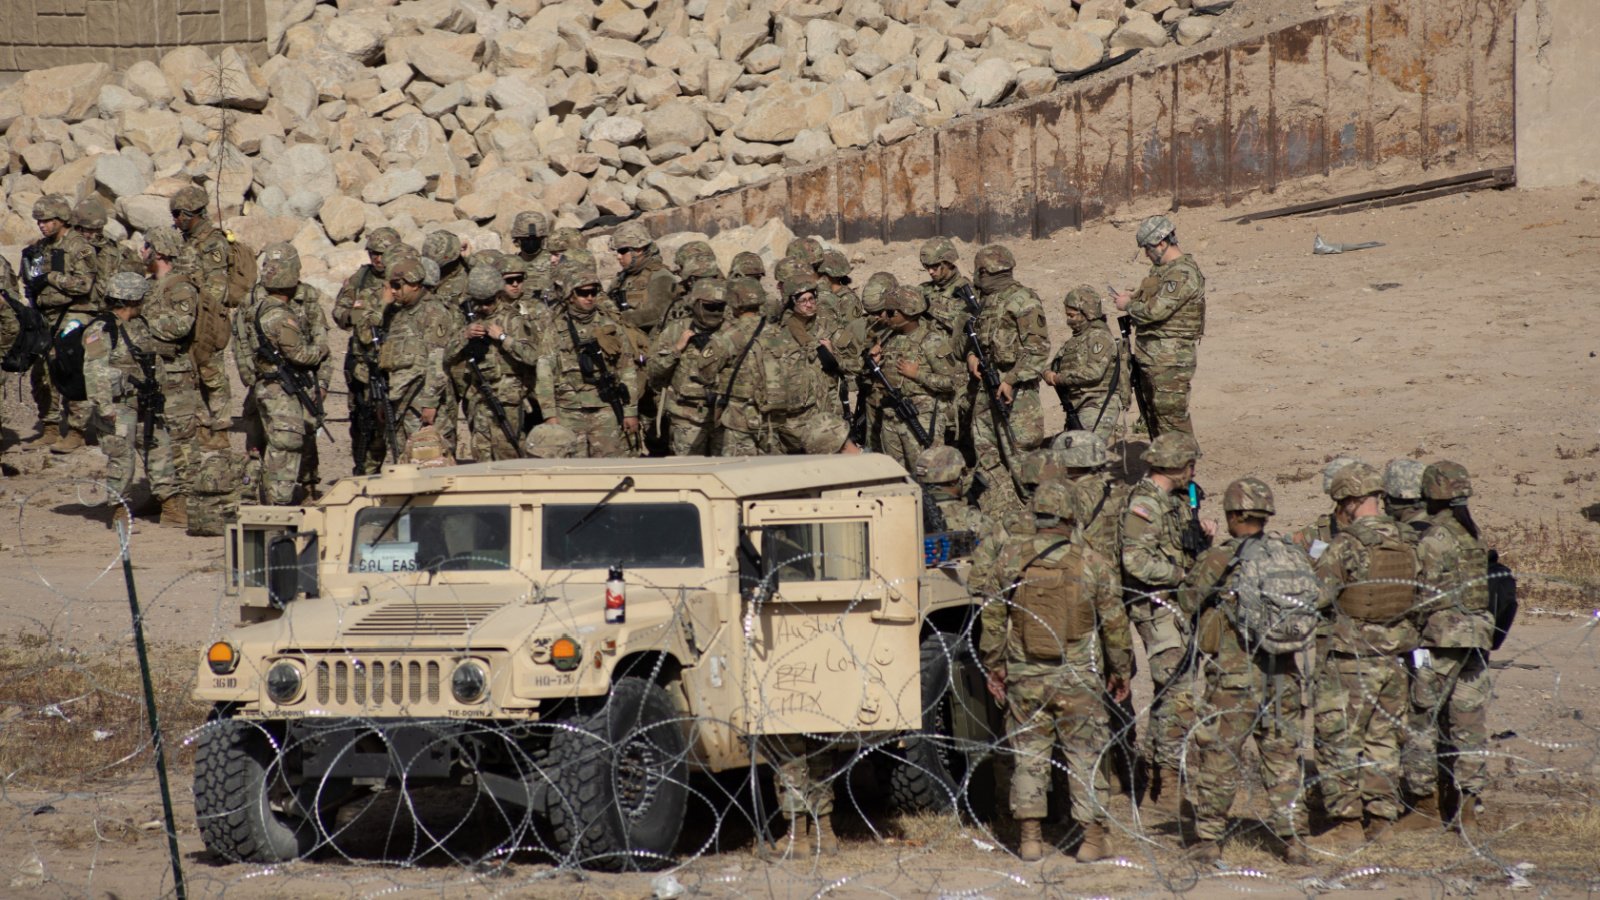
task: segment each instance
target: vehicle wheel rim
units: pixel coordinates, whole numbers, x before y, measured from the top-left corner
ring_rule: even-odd
[[[627,742],[619,748],[616,774],[617,802],[629,821],[636,822],[650,810],[661,785],[665,781],[668,755],[652,741],[640,737]]]

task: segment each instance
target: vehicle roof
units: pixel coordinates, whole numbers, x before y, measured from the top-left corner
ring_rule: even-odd
[[[853,455],[780,455],[753,457],[722,457],[610,458],[557,460],[523,459],[431,468],[402,465],[386,466],[382,475],[349,480],[372,492],[387,494],[435,491],[453,487],[465,490],[484,489],[473,482],[504,478],[526,478],[533,482],[549,476],[568,476],[586,482],[591,475],[596,484],[630,475],[641,480],[640,487],[651,487],[649,482],[688,478],[720,484],[731,496],[752,497],[790,492],[907,481],[907,472],[891,457],[884,454]]]

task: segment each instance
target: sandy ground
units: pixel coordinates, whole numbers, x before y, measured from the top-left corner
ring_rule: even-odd
[[[1594,242],[1600,235],[1600,188],[1476,193],[1388,210],[1237,225],[1225,220],[1246,209],[1185,211],[1177,217],[1180,238],[1208,275],[1209,318],[1194,399],[1196,426],[1206,453],[1199,477],[1217,495],[1230,479],[1253,472],[1274,484],[1282,527],[1300,524],[1322,510],[1320,467],[1335,454],[1351,452],[1379,465],[1396,454],[1463,462],[1476,477],[1474,515],[1489,531],[1548,523],[1592,542],[1600,529],[1585,518],[1600,474],[1600,445],[1592,389],[1600,363],[1600,313],[1589,297],[1596,277]],[[932,837],[853,842],[845,855],[820,867],[757,864],[744,852],[701,855],[677,877],[706,895],[810,895],[836,882],[839,893],[1008,895],[1260,890],[1281,894],[1342,887],[1398,894],[1491,891],[1507,882],[1495,869],[1518,861],[1491,846],[1474,863],[1452,866],[1460,848],[1408,862],[1412,874],[1386,869],[1328,884],[1300,884],[1257,851],[1229,861],[1266,871],[1265,879],[1188,871],[1164,851],[1130,857],[1131,865],[1079,868],[1058,856],[1036,867],[981,848],[953,822]],[[61,646],[90,651],[125,642],[129,623],[115,540],[91,505],[102,458],[91,448],[64,459],[14,444],[34,422],[25,386],[8,377],[3,392],[9,476],[0,482],[9,518],[0,521],[0,634],[42,634]],[[1503,654],[1490,721],[1496,741],[1495,839],[1518,848],[1554,817],[1578,812],[1595,792],[1600,681],[1590,617],[1527,617]],[[0,884],[33,895],[154,894],[165,870],[159,834],[138,828],[156,816],[154,785],[129,768],[127,778],[63,797],[5,781],[0,803]],[[300,864],[271,879],[249,867],[218,867],[203,857],[188,806],[178,816],[194,893],[348,895],[399,887],[436,893],[468,886],[484,893],[646,895],[650,876],[549,876],[541,863],[516,861],[509,877],[482,877],[448,863],[402,870],[357,864]],[[234,611],[220,595],[221,542],[190,538],[142,521],[131,547],[153,641],[197,648],[231,624]],[[1056,338],[1063,336],[1059,300],[1072,285],[1135,285],[1147,267],[1133,252],[1133,218],[1037,242],[1014,242],[1019,278],[1045,297]],[[877,268],[919,279],[914,245],[848,247],[861,281]],[[1591,853],[1586,864],[1534,877],[1557,894],[1576,893],[1600,875]],[[1383,248],[1339,256],[1312,256],[1314,234],[1334,242],[1384,241]],[[324,453],[324,475],[348,472],[348,441],[335,423],[340,442]],[[1318,866],[1329,879],[1364,864],[1358,857]],[[189,779],[181,757],[175,780],[181,801]],[[1289,201],[1261,197],[1257,209]],[[1447,868],[1426,878],[1416,868]]]

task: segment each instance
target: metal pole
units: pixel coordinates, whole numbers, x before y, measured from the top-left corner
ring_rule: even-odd
[[[176,835],[173,807],[167,772],[162,734],[151,677],[140,609],[129,551],[130,531],[128,524],[119,524],[118,531],[121,547],[121,558],[132,622],[134,641],[138,660],[154,751],[154,759],[162,801],[165,828],[177,900],[186,900],[186,887]]]

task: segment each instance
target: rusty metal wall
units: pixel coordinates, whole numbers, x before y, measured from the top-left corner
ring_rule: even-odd
[[[1390,185],[1412,173],[1432,178],[1514,164],[1513,72],[1515,0],[1374,0],[1367,6],[1300,23],[1261,38],[1201,53],[1157,69],[1061,90],[1033,101],[971,116],[890,146],[843,153],[825,164],[680,208],[653,213],[648,220],[657,230],[707,232],[781,218],[796,232],[838,241],[922,239],[939,233],[972,241],[1041,236],[1094,221],[1131,205],[1165,201],[1175,207],[1235,203],[1252,192],[1345,171],[1378,170]]]

